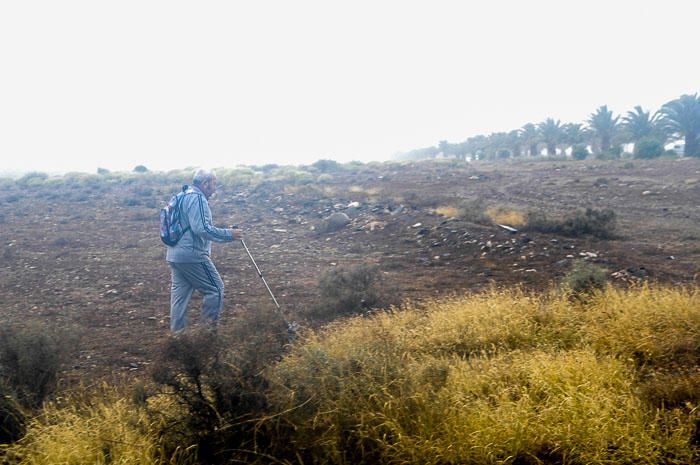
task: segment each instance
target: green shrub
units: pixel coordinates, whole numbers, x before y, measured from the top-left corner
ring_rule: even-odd
[[[549,218],[542,212],[529,212],[525,229],[535,231],[558,234],[571,237],[576,237],[588,235],[604,239],[610,239],[614,237],[614,232],[616,224],[616,216],[613,210],[607,209],[600,210],[589,208],[584,211],[579,211],[567,216],[561,220],[553,220]]]
[[[338,162],[334,160],[324,159],[320,159],[313,163],[311,166],[319,171],[326,173],[329,172],[335,172],[340,170],[341,166]]]
[[[327,320],[342,316],[364,313],[374,308],[383,308],[400,303],[396,291],[389,286],[380,270],[377,266],[363,264],[347,267],[336,267],[327,272],[320,277],[317,287],[319,294],[319,302],[310,310],[311,316],[321,320]]]
[[[608,281],[607,274],[608,270],[600,266],[584,260],[577,260],[573,265],[571,270],[564,276],[562,283],[575,295],[589,294],[595,291],[604,289]]]
[[[572,148],[572,157],[577,160],[583,160],[587,158],[589,154],[588,150],[585,144],[575,144]]]
[[[43,182],[47,180],[49,176],[45,173],[41,172],[31,172],[24,175],[15,182],[22,187],[29,187],[43,184]]]
[[[617,146],[613,146],[607,150],[601,152],[596,155],[596,158],[600,160],[616,160],[621,158],[622,154],[622,147],[618,145]]]
[[[659,157],[663,155],[664,151],[664,147],[661,141],[655,140],[651,140],[650,139],[638,141],[635,145],[633,155],[637,159],[650,159]]]

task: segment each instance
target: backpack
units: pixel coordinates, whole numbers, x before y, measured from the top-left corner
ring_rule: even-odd
[[[170,247],[175,246],[182,237],[190,228],[182,228],[180,206],[188,187],[190,186],[184,185],[181,192],[173,196],[165,207],[160,210],[160,237],[163,243]]]

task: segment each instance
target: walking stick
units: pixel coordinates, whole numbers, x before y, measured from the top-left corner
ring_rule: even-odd
[[[287,327],[288,333],[292,334],[296,334],[299,325],[295,322],[289,322],[285,317],[277,300],[272,292],[261,271],[254,259],[250,251],[246,245],[243,239],[239,239],[246,251],[258,274],[265,286],[272,299],[279,314],[283,320]]]

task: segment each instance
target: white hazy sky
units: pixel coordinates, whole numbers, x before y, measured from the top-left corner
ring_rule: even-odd
[[[655,112],[666,101],[700,90],[700,63],[698,25],[700,2],[685,0],[378,1],[147,1],[13,1],[0,1],[0,171],[95,171],[97,167],[130,171],[137,163],[159,170],[199,165],[228,166],[239,164],[307,164],[321,158],[364,161],[388,159],[393,153],[436,144],[440,139],[459,142],[470,136],[514,129],[552,116],[565,122],[583,122],[598,106],[606,104],[617,114],[640,105]]]

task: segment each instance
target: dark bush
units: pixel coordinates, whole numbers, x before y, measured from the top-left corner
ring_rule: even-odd
[[[527,230],[558,234],[571,237],[576,237],[588,235],[604,239],[610,239],[614,237],[614,233],[616,222],[616,216],[613,210],[607,209],[600,210],[588,208],[584,211],[579,211],[558,221],[550,219],[543,212],[532,212],[528,214],[527,224],[524,229]]]
[[[596,158],[602,160],[616,160],[621,158],[622,154],[622,147],[618,145],[612,147],[605,151],[603,151],[597,154]]]
[[[10,389],[2,383],[0,383],[0,444],[8,444],[19,439],[24,435],[25,429],[25,416],[22,407],[19,405]]]
[[[166,343],[153,371],[153,379],[163,392],[173,396],[184,409],[183,415],[177,418],[167,417],[156,411],[151,413],[162,420],[164,444],[170,449],[182,448],[183,444],[196,446],[201,463],[249,463],[254,455],[242,451],[251,451],[264,446],[267,436],[257,421],[265,416],[268,405],[266,398],[267,381],[263,374],[265,367],[280,358],[289,339],[284,322],[272,309],[263,309],[237,318],[235,327],[226,329],[226,335],[211,328],[196,328],[171,339]],[[135,395],[143,399],[145,394],[142,390]]]
[[[322,320],[329,320],[339,316],[344,316],[363,313],[374,308],[383,308],[400,303],[396,290],[389,286],[379,268],[375,266],[362,264],[350,267],[337,267],[321,276],[318,283],[319,301],[310,311],[312,317]]]
[[[648,378],[640,385],[640,397],[655,408],[681,408],[690,404],[696,404],[700,399],[700,374],[692,366],[690,370],[676,365],[671,372],[666,372],[662,371],[655,373],[653,377]]]
[[[572,148],[572,157],[577,160],[583,160],[587,158],[589,154],[588,150],[585,144],[575,144]]]
[[[143,165],[136,165],[138,166],[134,167],[133,172],[138,173],[145,173],[149,171],[148,168]]]
[[[110,174],[110,170],[104,168],[98,167],[97,170],[97,174],[100,175],[105,175]]]
[[[57,331],[39,324],[32,324],[21,328],[4,328],[0,330],[0,381],[5,383],[16,395],[19,402],[27,407],[36,408],[50,395],[54,392],[59,371],[62,365],[73,352],[76,345],[76,338],[72,333]]]
[[[311,166],[319,171],[324,172],[332,172],[341,170],[341,165],[337,161],[333,160],[325,159],[321,159],[314,162]]]
[[[659,157],[663,155],[664,151],[664,146],[660,141],[656,140],[641,140],[635,144],[633,156],[637,159],[650,159]]]

